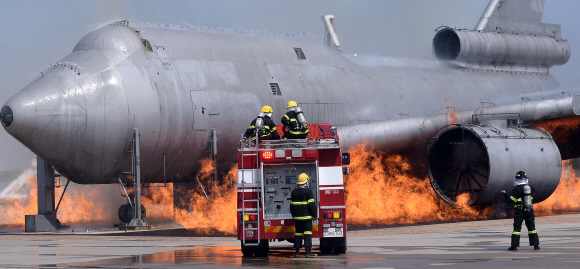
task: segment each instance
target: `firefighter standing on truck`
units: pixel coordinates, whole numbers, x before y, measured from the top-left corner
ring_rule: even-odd
[[[304,246],[307,258],[313,258],[318,256],[312,252],[312,220],[317,217],[317,213],[312,191],[309,189],[308,182],[310,178],[306,173],[303,173],[298,176],[297,186],[291,193],[291,201],[290,210],[295,222],[295,233],[294,246],[296,250],[295,257],[300,257],[300,249],[302,246],[302,240],[304,237]]]
[[[295,101],[289,101],[287,107],[287,113],[282,117],[281,121],[284,126],[284,132],[283,139],[303,139],[307,138],[308,134],[308,126],[304,114],[300,108]]]
[[[271,118],[273,111],[270,106],[263,106],[262,111],[258,114],[257,118],[252,121],[249,127],[244,134],[244,138],[252,137],[252,141],[256,139],[255,134],[256,130],[258,131],[258,135],[260,140],[274,140],[281,139],[276,129],[276,125]]]
[[[514,202],[514,230],[511,236],[511,246],[507,249],[514,252],[519,246],[522,221],[524,221],[528,231],[529,240],[530,246],[534,246],[534,250],[539,250],[539,238],[535,228],[534,215],[532,204],[532,200],[535,193],[535,189],[532,186],[528,185],[528,177],[524,171],[517,171],[515,178],[514,187],[510,196],[509,197],[503,189],[501,192],[507,200]]]

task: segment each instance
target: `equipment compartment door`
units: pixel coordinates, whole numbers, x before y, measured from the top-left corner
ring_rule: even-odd
[[[291,193],[296,187],[297,178],[302,172],[310,175],[309,187],[313,193],[313,197],[316,202],[315,206],[318,208],[318,191],[317,172],[315,164],[301,164],[279,165],[270,165],[264,164],[264,219],[292,219],[290,211]]]

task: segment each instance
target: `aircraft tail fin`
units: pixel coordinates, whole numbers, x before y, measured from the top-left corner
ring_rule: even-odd
[[[477,25],[475,30],[479,31],[494,32],[499,32],[519,34],[550,36],[558,40],[562,40],[560,25],[554,24],[546,24],[541,22],[544,8],[545,0],[491,0],[487,7]]]

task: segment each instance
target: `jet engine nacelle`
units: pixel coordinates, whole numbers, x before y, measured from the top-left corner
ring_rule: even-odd
[[[496,68],[500,65],[509,66],[512,70],[514,65],[525,66],[527,71],[533,66],[548,68],[554,65],[563,65],[569,60],[571,51],[567,43],[548,36],[516,34],[478,31],[460,30],[445,27],[437,32],[433,40],[433,52],[439,60],[448,60],[467,63],[488,64],[492,64]]]
[[[536,190],[533,203],[540,202],[548,198],[555,190],[560,180],[561,172],[561,157],[558,148],[550,135],[543,130],[528,128],[505,128],[477,125],[453,125],[437,133],[434,137],[429,152],[428,167],[431,184],[439,196],[448,203],[455,204],[460,200],[460,195],[469,195],[467,201],[462,200],[469,205],[489,205],[502,200],[501,190],[505,190],[509,194],[513,188],[514,179],[517,171],[524,170],[529,177],[529,182]]]

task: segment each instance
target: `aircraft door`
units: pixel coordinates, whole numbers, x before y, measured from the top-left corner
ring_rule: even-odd
[[[208,102],[207,93],[204,91],[190,91],[193,108],[193,127],[192,125],[193,130],[203,131],[208,130],[209,126],[209,117]]]

